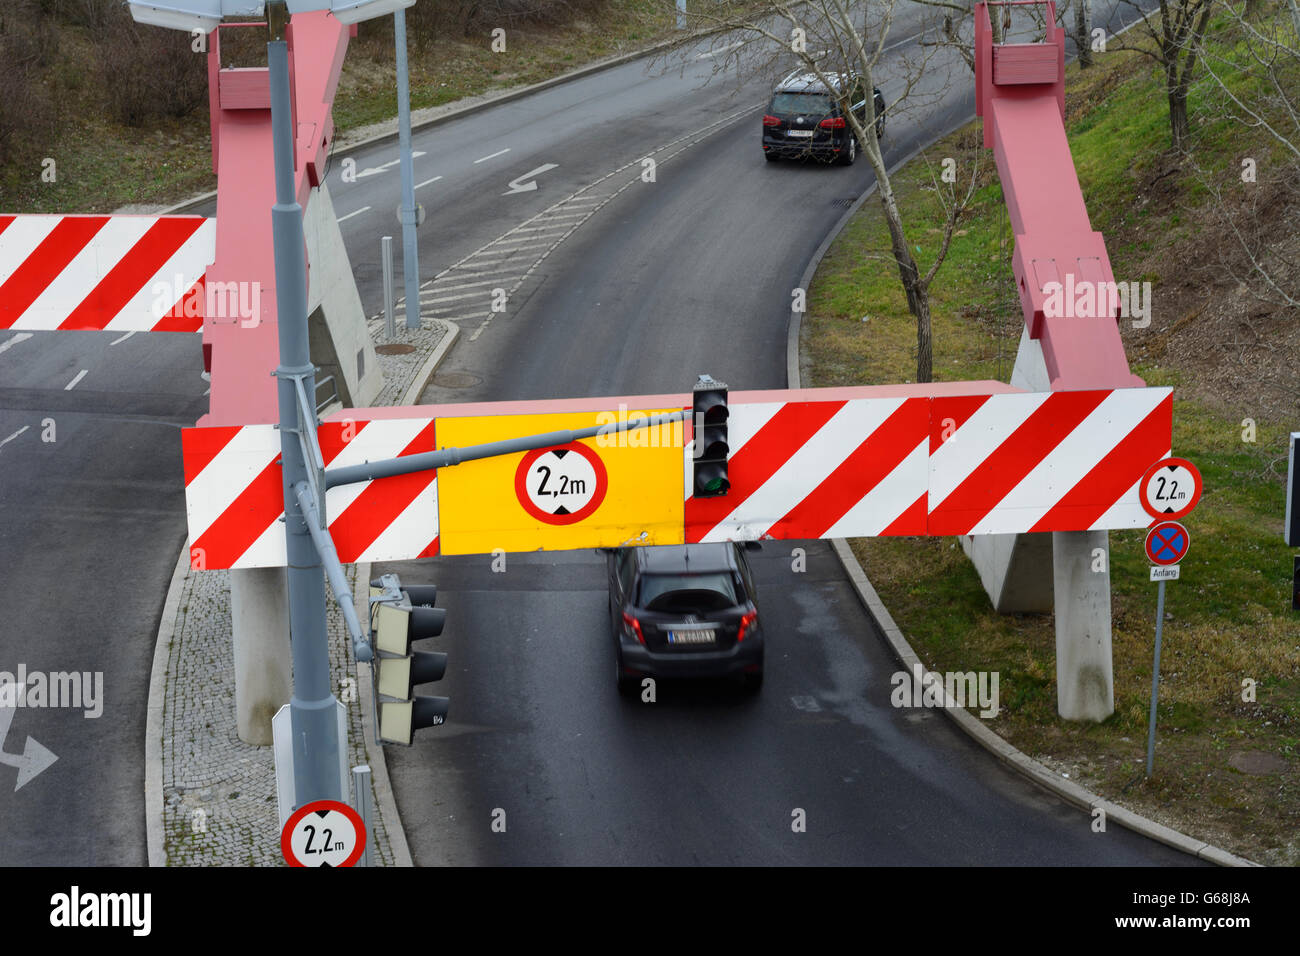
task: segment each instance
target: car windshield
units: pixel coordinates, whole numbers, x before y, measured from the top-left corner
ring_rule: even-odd
[[[829,114],[832,110],[831,100],[827,95],[821,94],[799,93],[776,93],[773,98],[771,109],[774,114],[805,114],[815,116],[823,116]]]
[[[736,589],[732,576],[724,572],[699,574],[648,574],[641,579],[639,606],[646,609],[664,611],[716,610],[737,605]]]

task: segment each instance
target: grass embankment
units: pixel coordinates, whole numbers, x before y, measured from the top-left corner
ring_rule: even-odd
[[[1294,864],[1300,859],[1300,776],[1296,770],[1300,709],[1300,616],[1290,610],[1292,553],[1281,541],[1288,430],[1295,426],[1295,405],[1250,384],[1269,362],[1278,388],[1297,394],[1296,356],[1278,348],[1296,322],[1295,314],[1254,310],[1264,348],[1243,351],[1238,376],[1204,375],[1207,359],[1224,368],[1236,363],[1239,291],[1194,282],[1196,251],[1218,242],[1204,186],[1169,157],[1167,109],[1152,62],[1129,52],[1110,52],[1088,71],[1069,68],[1066,95],[1069,138],[1094,227],[1105,233],[1116,279],[1152,281],[1154,305],[1149,329],[1123,328],[1132,367],[1149,384],[1175,387],[1173,450],[1199,464],[1206,488],[1199,507],[1186,519],[1193,543],[1180,580],[1168,585],[1161,672],[1156,775],[1143,780],[1156,596],[1143,553],[1143,530],[1111,533],[1115,715],[1099,725],[1066,722],[1056,714],[1053,616],[993,613],[975,570],[953,538],[862,539],[851,543],[885,603],[927,666],[940,671],[999,671],[1002,711],[989,726],[1019,748],[1102,795],[1259,862]],[[938,246],[944,217],[934,190],[943,157],[954,157],[967,183],[975,161],[983,163],[979,187],[933,290],[935,380],[1010,378],[1022,324],[1010,266],[1012,241],[997,175],[975,123],[929,149],[894,178],[910,240],[927,266]],[[907,312],[879,206],[870,198],[834,244],[812,285],[802,347],[813,385],[875,384],[915,379],[915,324]],[[1241,156],[1274,157],[1272,145],[1238,125],[1195,120],[1201,166],[1237,183]],[[1227,349],[1217,360],[1201,344],[1209,340]],[[1255,681],[1255,701],[1242,700],[1245,681]]]
[[[210,133],[206,105],[183,118],[162,120],[145,128],[134,128],[112,121],[94,77],[95,44],[87,30],[69,27],[61,30],[57,56],[46,79],[57,114],[47,144],[22,162],[0,169],[0,207],[9,212],[44,213],[105,213],[129,204],[168,205],[216,187],[211,165]],[[663,0],[610,0],[599,11],[586,13],[566,25],[541,27],[524,25],[506,26],[505,51],[493,52],[491,30],[482,30],[482,36],[429,38],[412,32],[408,40],[412,110],[443,105],[460,99],[551,78],[586,63],[641,48],[674,35],[672,7]],[[390,30],[371,28],[349,46],[334,110],[336,135],[396,116],[396,86]],[[42,181],[46,157],[55,161],[53,182]],[[176,43],[189,45],[190,37],[176,31]]]

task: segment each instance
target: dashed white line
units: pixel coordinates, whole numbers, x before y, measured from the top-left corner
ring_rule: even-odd
[[[0,354],[28,339],[32,338],[32,333],[24,332],[20,332],[4,342],[0,344]]]
[[[510,148],[506,148],[497,152],[473,161],[475,165],[504,154],[510,151]]]
[[[0,441],[0,447],[15,439],[23,433],[28,430],[30,426],[25,425],[17,431],[6,438]]]
[[[114,346],[128,339],[135,334],[137,330],[131,330],[111,342],[110,345]]]
[[[420,183],[416,184],[414,188],[418,189],[437,181],[442,179],[443,177],[439,175]]]
[[[65,391],[73,389],[88,373],[88,369],[82,369],[64,388]]]
[[[367,206],[341,217],[338,217],[336,221],[340,223],[355,216],[370,210],[372,206]]]

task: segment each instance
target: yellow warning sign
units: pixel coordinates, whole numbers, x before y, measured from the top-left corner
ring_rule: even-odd
[[[681,544],[684,540],[684,478],[683,425],[680,421],[618,431],[620,422],[636,423],[648,416],[682,409],[619,411],[437,419],[436,434],[439,448],[461,447],[555,431],[608,426],[610,432],[562,446],[466,462],[438,471],[440,554],[465,554],[611,546]]]

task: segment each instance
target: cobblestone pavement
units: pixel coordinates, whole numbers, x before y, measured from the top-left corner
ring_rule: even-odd
[[[280,850],[273,748],[247,745],[238,738],[234,705],[234,672],[228,571],[190,571],[185,574],[169,647],[156,651],[167,655],[161,750],[164,848],[168,865],[195,866],[285,866]],[[407,332],[399,327],[396,339],[385,338],[382,323],[369,323],[377,344],[396,342],[415,346],[408,354],[378,356],[387,382],[375,405],[396,404],[406,395],[449,330],[447,324],[426,319],[424,328]],[[336,696],[347,706],[349,767],[368,763],[363,736],[361,700],[342,615],[329,595],[328,614],[331,666]],[[372,792],[374,865],[393,865],[395,855],[385,823]],[[356,566],[344,566],[351,584],[355,584]]]

